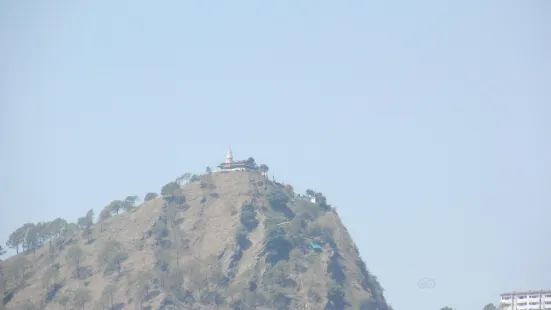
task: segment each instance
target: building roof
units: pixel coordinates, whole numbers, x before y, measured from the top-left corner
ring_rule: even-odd
[[[314,249],[322,249],[322,247],[319,243],[314,241],[310,241],[310,246]]]
[[[244,164],[248,163],[244,160],[239,160],[241,161],[231,161],[230,163],[231,165],[240,164]],[[223,163],[220,164],[226,165],[227,163],[225,162]]]
[[[551,294],[551,290],[528,290],[526,291],[516,291],[500,294],[500,296],[513,295],[519,295],[538,294]]]
[[[232,162],[228,164],[226,163],[221,163],[217,166],[220,168],[225,168],[242,167],[246,167],[252,169],[257,169],[257,167],[250,165],[245,161],[232,161]]]

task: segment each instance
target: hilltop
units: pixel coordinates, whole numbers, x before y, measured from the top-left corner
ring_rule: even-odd
[[[324,195],[309,189],[305,195],[296,194],[291,186],[268,180],[260,170],[250,170],[213,173],[209,171],[203,175],[188,175],[163,187],[160,195],[148,193],[141,204],[136,205],[137,196],[111,202],[94,222],[93,210],[74,224],[58,219],[48,223],[26,224],[11,235],[8,246],[18,249],[18,254],[1,263],[2,275],[0,288],[7,309],[269,309],[342,309],[385,310],[390,309],[377,278],[367,270],[352,239],[333,208],[326,201]]]

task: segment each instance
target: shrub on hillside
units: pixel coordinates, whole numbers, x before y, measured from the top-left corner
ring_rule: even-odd
[[[200,176],[196,174],[193,174],[190,178],[190,182],[196,182],[200,181]]]
[[[251,243],[248,238],[248,234],[246,229],[242,227],[239,227],[236,233],[236,244],[244,250],[248,249],[250,247]]]
[[[295,215],[293,211],[286,205],[290,200],[289,196],[282,189],[276,188],[272,188],[267,195],[267,199],[269,203],[271,208],[275,211],[283,213],[288,220],[293,219]]]
[[[372,298],[376,303],[381,310],[386,310],[386,302],[383,295],[384,290],[380,284],[376,276],[370,273],[369,273],[363,260],[358,256],[356,263],[357,267],[359,268],[362,275],[361,284],[363,289],[370,292],[372,296]]]
[[[292,249],[292,245],[290,241],[286,237],[285,231],[280,227],[278,227],[268,232],[266,244],[264,251],[266,255],[266,261],[273,265],[282,260],[288,260]]]
[[[242,205],[242,212],[240,218],[240,220],[242,224],[249,232],[253,230],[258,226],[259,222],[256,218],[256,212],[253,205],[246,203]]]
[[[276,209],[283,206],[284,205],[288,202],[289,202],[289,197],[281,190],[272,188],[269,192],[267,197],[269,202],[272,207],[272,208]]]
[[[236,242],[235,250],[230,258],[228,269],[228,277],[232,279],[235,275],[237,263],[243,256],[243,251],[249,248],[251,244],[248,238],[248,233],[247,229],[243,227],[239,227],[237,231],[235,236]]]
[[[344,283],[346,276],[345,278],[344,268],[341,262],[342,258],[342,257],[338,249],[334,248],[333,251],[334,251],[332,256],[331,257],[327,266],[327,272],[331,275],[332,279],[338,284],[341,285]]]
[[[158,194],[153,192],[150,192],[146,194],[144,198],[144,202],[147,201],[153,200],[154,199],[158,197]]]
[[[323,210],[318,205],[306,200],[301,199],[297,199],[294,208],[297,217],[301,219],[306,220],[312,221],[318,218],[320,214]]]
[[[307,227],[306,231],[309,237],[317,237],[327,243],[332,244],[334,243],[332,235],[333,231],[332,228],[321,225],[317,223],[313,223]]]
[[[185,197],[182,195],[180,185],[176,182],[173,181],[163,186],[161,190],[161,193],[166,201],[179,204],[183,204],[185,201]]]
[[[327,300],[328,300],[326,305],[325,310],[338,310],[345,309],[350,306],[346,301],[345,298],[345,294],[343,289],[342,286],[332,282],[329,287],[329,289],[327,295]]]
[[[290,309],[292,299],[286,295],[282,292],[276,292],[272,297],[272,305],[274,309],[278,309],[285,310]]]
[[[376,301],[372,298],[370,298],[363,300],[360,304],[360,310],[378,310],[378,305]]]

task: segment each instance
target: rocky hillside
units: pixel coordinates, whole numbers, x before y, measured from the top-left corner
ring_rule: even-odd
[[[2,262],[2,290],[6,309],[315,309],[389,309],[376,277],[367,270],[350,236],[337,215],[326,202],[322,194],[309,191],[308,195],[295,195],[292,187],[267,180],[258,172],[224,172],[203,174],[181,187],[174,182],[167,184],[159,197],[150,193],[143,204],[135,207],[126,205],[127,211],[116,215],[124,203],[116,200],[100,214],[100,221],[92,222],[93,213],[79,220],[79,224],[65,224],[62,220],[34,245],[20,241],[27,250]]]

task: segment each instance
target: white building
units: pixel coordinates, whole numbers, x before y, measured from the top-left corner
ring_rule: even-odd
[[[501,305],[500,309],[503,310],[551,310],[551,290],[540,290],[538,291],[517,291],[508,293],[500,294],[501,298],[500,301]]]
[[[249,163],[249,162],[245,160],[239,161],[235,161],[234,162],[232,153],[231,148],[230,148],[226,155],[226,159],[225,162],[218,165],[218,172],[223,171],[248,171],[250,170],[257,171],[259,170],[255,163]]]

